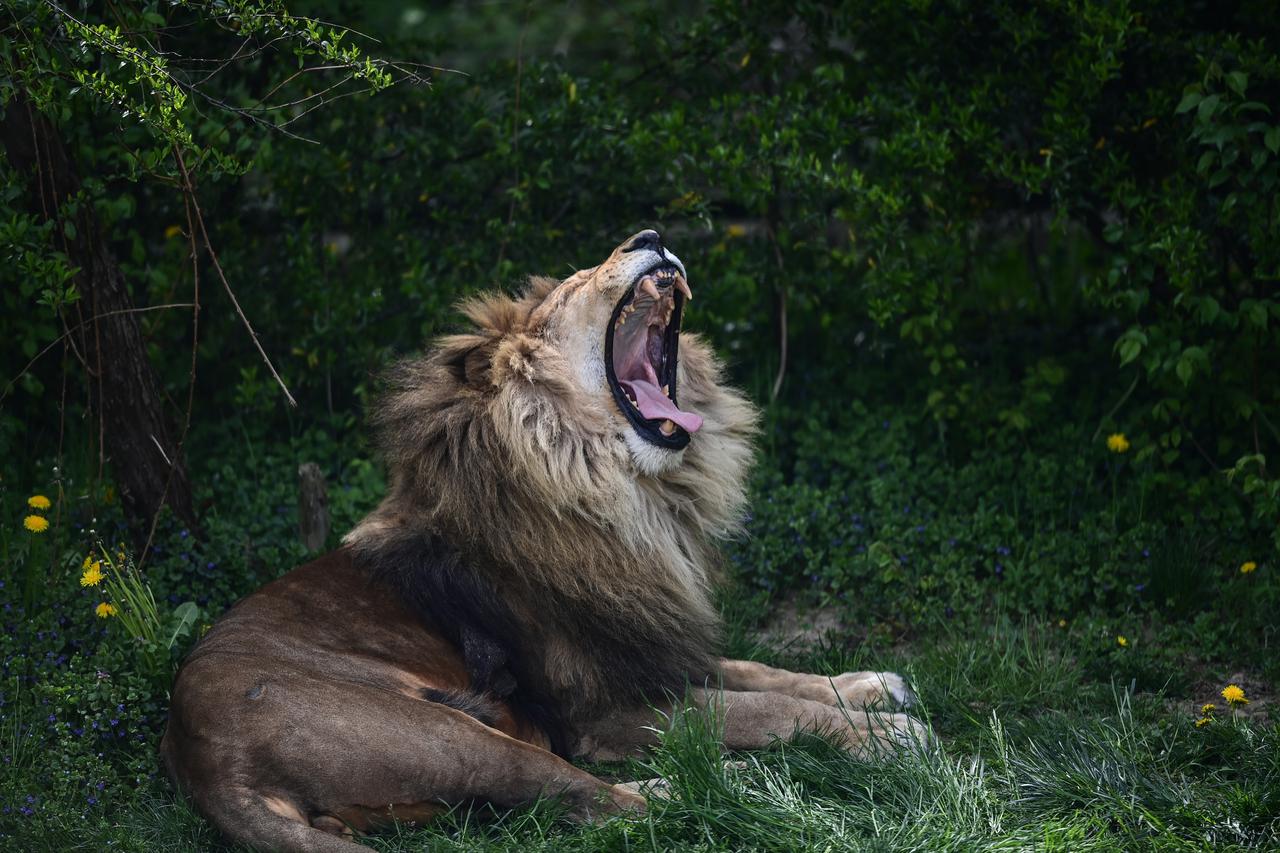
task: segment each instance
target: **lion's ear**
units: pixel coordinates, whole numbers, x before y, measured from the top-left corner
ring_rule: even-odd
[[[513,334],[505,337],[500,341],[492,360],[492,374],[490,378],[492,384],[499,387],[508,382],[519,380],[533,384],[538,381],[540,371],[538,363],[544,344],[536,339],[524,334]]]
[[[493,338],[471,335],[458,335],[444,340],[441,345],[441,351],[437,363],[444,368],[458,384],[480,388],[487,387],[490,383],[490,371],[495,342]]]

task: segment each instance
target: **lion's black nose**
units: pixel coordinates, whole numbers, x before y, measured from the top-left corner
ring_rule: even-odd
[[[631,240],[627,248],[622,251],[627,252],[631,252],[639,250],[648,249],[656,251],[660,251],[661,247],[661,239],[659,234],[655,230],[647,229],[636,234]]]

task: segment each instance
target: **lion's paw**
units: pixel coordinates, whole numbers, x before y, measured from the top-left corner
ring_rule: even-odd
[[[848,745],[849,751],[857,757],[864,758],[905,750],[919,751],[933,747],[936,738],[927,724],[911,715],[902,713],[872,713],[861,719],[851,718],[850,722],[855,731],[855,736]]]
[[[831,682],[842,703],[848,707],[859,708],[881,705],[893,708],[910,708],[916,704],[916,695],[901,675],[891,672],[849,672],[834,677]]]
[[[647,810],[647,799],[643,794],[624,784],[613,784],[607,795],[608,805],[612,807],[608,811],[620,813],[631,813],[637,815],[644,814]]]

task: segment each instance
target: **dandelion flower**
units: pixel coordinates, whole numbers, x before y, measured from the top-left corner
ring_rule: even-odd
[[[1212,716],[1216,710],[1216,705],[1212,703],[1207,703],[1202,706],[1201,710],[1202,716]]]
[[[108,618],[117,614],[117,609],[115,606],[107,602],[101,602],[95,609],[95,614],[100,618]]]
[[[1241,705],[1249,703],[1242,688],[1234,684],[1228,684],[1221,692],[1222,696],[1227,702],[1231,706]]]
[[[174,224],[167,227],[164,232],[165,239],[172,239],[182,234],[182,229],[178,224]]]
[[[101,570],[101,562],[94,562],[85,570],[81,577],[80,582],[81,586],[87,587],[98,585],[105,577]]]
[[[1117,635],[1116,640],[1120,647],[1127,647],[1129,641],[1125,636],[1121,635]]]
[[[1240,567],[1240,572],[1243,574],[1249,574],[1257,569],[1257,563],[1253,561],[1245,561]]]
[[[1107,438],[1106,443],[1109,450],[1120,455],[1126,452],[1130,449],[1130,442],[1123,433],[1114,433]]]
[[[1066,618],[1060,618],[1058,621],[1058,628],[1066,628],[1068,624]]]
[[[49,498],[41,494],[37,494],[28,498],[27,503],[30,508],[43,511],[48,510],[51,506],[51,502]]]
[[[25,517],[23,523],[24,528],[34,534],[39,534],[45,532],[49,526],[48,520],[41,516],[32,514]]]
[[[1207,717],[1202,717],[1196,720],[1195,725],[1198,728],[1202,728],[1208,725],[1212,722],[1212,718],[1205,716]]]

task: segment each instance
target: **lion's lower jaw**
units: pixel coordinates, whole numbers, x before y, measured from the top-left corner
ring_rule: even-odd
[[[633,461],[641,473],[647,476],[659,476],[674,470],[683,464],[685,449],[675,450],[657,446],[641,438],[629,425],[623,427],[623,435]]]

